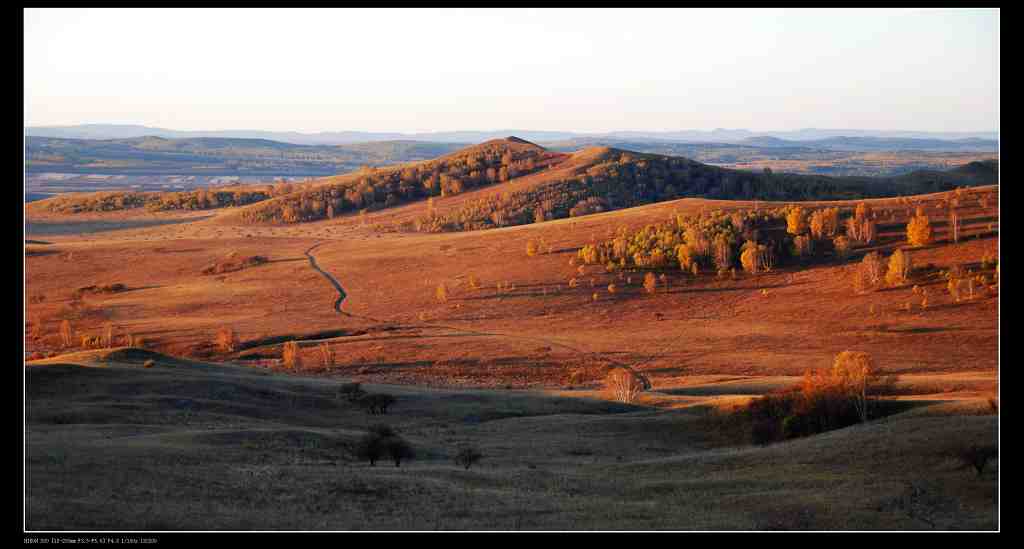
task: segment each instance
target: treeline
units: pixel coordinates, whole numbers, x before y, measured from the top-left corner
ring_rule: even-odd
[[[445,197],[483,186],[504,182],[536,171],[562,155],[550,152],[531,144],[503,141],[486,143],[439,159],[399,167],[378,169],[369,168],[353,176],[342,176],[339,181],[326,183],[269,202],[260,207],[248,209],[241,213],[242,221],[249,223],[294,223],[331,218],[347,212],[366,210],[371,211],[436,196]]]
[[[552,181],[533,188],[483,197],[469,202],[456,210],[441,214],[431,210],[413,222],[413,229],[426,232],[474,230],[524,224],[631,207],[688,196],[717,199],[783,201],[844,200],[862,198],[922,194],[954,189],[958,183],[971,185],[992,183],[998,180],[997,165],[976,163],[969,174],[963,171],[917,173],[891,178],[843,178],[730,170],[707,165],[682,158],[643,154],[609,149],[595,164],[576,176]]]
[[[612,239],[586,245],[578,251],[578,259],[585,264],[605,266],[609,272],[624,269],[676,269],[695,275],[708,270],[722,274],[739,268],[753,274],[773,269],[777,265],[826,257],[844,260],[855,246],[874,242],[877,232],[877,216],[865,203],[861,203],[844,217],[838,207],[809,209],[793,204],[771,209],[753,209],[728,212],[717,210],[694,215],[678,215],[670,221],[649,225],[633,231],[621,226]]]
[[[190,191],[172,192],[108,192],[84,194],[69,194],[37,203],[48,211],[58,213],[102,212],[144,208],[149,211],[188,210],[202,210],[253,204],[267,199],[283,191],[283,185],[276,187],[268,186],[263,189],[210,190],[205,188]]]

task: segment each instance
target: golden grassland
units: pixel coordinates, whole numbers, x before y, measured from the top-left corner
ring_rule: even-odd
[[[683,199],[618,211],[487,231],[422,235],[379,230],[424,213],[425,203],[292,226],[251,226],[232,223],[231,211],[159,215],[165,224],[145,226],[125,211],[92,215],[89,228],[59,217],[30,219],[26,258],[26,293],[29,351],[60,354],[27,364],[27,526],[31,529],[403,529],[547,530],[552,529],[997,529],[998,463],[981,476],[960,468],[947,451],[950,443],[995,443],[999,421],[986,402],[998,390],[998,291],[990,289],[956,302],[938,280],[923,276],[902,286],[855,294],[850,279],[861,254],[905,247],[905,226],[912,208],[903,198],[867,201],[881,214],[878,241],[844,262],[822,262],[733,277],[668,273],[670,286],[646,293],[641,272],[612,273],[569,263],[581,246],[606,239],[620,226],[636,228],[684,213],[780,204]],[[717,432],[713,412],[796,383],[806,369],[828,366],[837,353],[849,349],[869,352],[880,369],[901,376],[893,399],[905,403],[904,411],[866,424],[763,447]],[[938,213],[945,193],[914,198],[931,212],[936,239],[926,247],[910,250],[915,265],[940,270],[998,255],[998,187],[968,190],[961,241],[953,244]],[[369,425],[389,423],[417,448],[417,459],[397,469],[385,461],[372,468],[352,457],[351,448]],[[60,349],[59,328],[69,318],[76,335],[100,336],[107,328],[143,339],[149,351]],[[613,364],[631,364],[654,385],[633,404],[613,403],[601,382]],[[388,415],[373,416],[335,397],[339,384],[352,381],[398,398]],[[259,255],[268,262],[215,276],[202,273],[211,263]],[[282,342],[298,338],[306,369],[291,373],[280,366]],[[467,471],[451,462],[459,447],[480,447],[485,460]],[[307,253],[345,288],[344,315],[334,310],[338,292],[311,264]],[[217,349],[217,331],[227,326],[238,334],[238,349]],[[484,189],[436,200],[436,209],[455,208]],[[76,288],[117,284],[127,290],[73,297]],[[315,348],[324,342],[337,353],[334,365],[317,365]],[[929,305],[922,309],[914,285],[928,288]],[[548,253],[526,254],[530,242],[544,242]],[[851,209],[854,202],[802,203]],[[444,284],[449,299],[438,301],[436,287]]]

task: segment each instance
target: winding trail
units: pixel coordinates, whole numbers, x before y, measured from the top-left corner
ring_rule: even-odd
[[[404,326],[400,323],[349,313],[341,309],[343,301],[347,298],[347,294],[338,280],[328,272],[320,268],[311,252],[326,242],[318,242],[304,252],[309,261],[311,267],[325,278],[338,291],[338,297],[334,304],[334,308],[337,313],[353,318],[364,320],[380,324],[390,324],[400,328],[415,327],[455,331],[470,335],[481,336],[502,337],[556,346],[583,355],[590,355],[607,362],[613,366],[627,370],[639,381],[645,391],[651,390],[652,386],[647,376],[636,370],[634,366],[623,363],[596,352],[585,351],[566,344],[544,338],[496,332],[486,332],[467,329],[463,327],[423,323],[414,323],[416,326]],[[649,362],[660,355],[653,355],[640,364]]]
[[[341,310],[341,306],[347,295],[339,281],[329,273],[320,268],[311,252],[317,247],[325,243],[319,241],[304,252],[309,261],[311,267],[319,273],[331,283],[337,291],[339,295],[334,304],[335,311],[341,314],[348,314]]]

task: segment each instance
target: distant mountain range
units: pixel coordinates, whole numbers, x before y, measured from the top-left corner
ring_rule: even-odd
[[[70,126],[32,126],[24,128],[27,136],[81,139],[124,139],[151,136],[169,139],[224,138],[262,139],[302,145],[339,145],[380,141],[408,140],[441,143],[477,143],[510,135],[516,135],[528,140],[541,143],[587,138],[612,139],[626,141],[653,141],[711,143],[740,143],[757,139],[750,145],[767,146],[774,140],[783,142],[778,146],[791,146],[784,141],[797,141],[802,146],[819,146],[823,148],[850,146],[869,146],[881,149],[891,149],[901,141],[909,142],[911,146],[927,146],[926,150],[964,150],[963,146],[996,148],[999,132],[944,132],[886,131],[812,128],[788,131],[756,132],[744,129],[687,130],[658,132],[628,131],[597,133],[504,129],[492,131],[461,131],[414,133],[348,131],[309,133],[249,130],[188,131],[159,128],[137,125],[85,124]],[[889,141],[889,144],[872,144],[871,140]],[[807,143],[816,141],[826,142],[822,145]],[[944,146],[953,147],[949,149],[935,148]]]

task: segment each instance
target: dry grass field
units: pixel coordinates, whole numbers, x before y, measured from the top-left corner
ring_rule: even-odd
[[[683,199],[598,214],[490,230],[428,234],[389,230],[425,212],[424,202],[291,226],[241,224],[235,208],[183,214],[110,212],[61,217],[28,210],[26,254],[26,364],[28,529],[254,530],[545,530],[998,529],[998,461],[981,476],[959,467],[948,451],[950,444],[995,443],[999,420],[987,401],[998,392],[999,299],[996,285],[979,286],[973,297],[954,300],[934,273],[960,264],[987,274],[981,259],[998,256],[998,186],[969,188],[962,197],[960,242],[951,242],[941,203],[950,193],[866,201],[880,215],[878,240],[843,261],[824,261],[726,277],[669,272],[653,294],[643,289],[643,271],[608,272],[603,266],[569,264],[583,245],[607,240],[622,226],[633,229],[702,211],[774,208],[783,204]],[[866,351],[882,371],[900,376],[891,399],[900,412],[856,426],[762,447],[716,430],[716,412],[797,383],[806,370],[828,366],[844,350]],[[909,283],[862,294],[853,291],[852,275],[863,254],[905,247],[908,215],[920,204],[932,218],[934,241],[909,251],[920,273]],[[369,426],[386,422],[414,445],[417,459],[396,468],[385,460],[372,468],[351,452]],[[629,366],[652,383],[632,404],[616,403],[604,389],[605,374],[613,366]],[[335,396],[342,382],[397,397],[387,416],[371,415]],[[529,186],[541,173],[434,201],[437,212],[449,211],[482,194]],[[467,471],[452,462],[460,446],[479,447],[485,458]],[[283,345],[297,339],[303,367],[292,370],[282,364]],[[111,349],[83,349],[80,336],[101,338],[113,334]],[[218,330],[232,329],[238,341],[230,349],[217,344]],[[220,272],[212,268],[258,256],[267,260]],[[318,361],[323,344],[336,354],[332,365]],[[856,202],[802,203],[851,210]],[[73,330],[71,347],[61,344],[64,320]],[[527,255],[529,242],[545,244],[541,254]],[[335,282],[345,289],[340,312]],[[76,289],[120,285],[117,291]],[[915,287],[928,290],[925,308]]]

